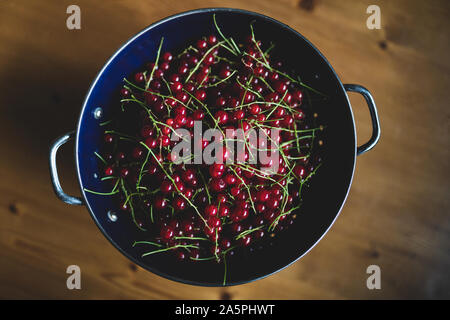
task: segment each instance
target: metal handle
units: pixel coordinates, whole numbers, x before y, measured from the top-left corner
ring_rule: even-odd
[[[49,163],[50,167],[50,173],[53,186],[55,193],[58,197],[60,199],[64,202],[73,205],[82,205],[83,203],[82,199],[78,197],[73,197],[68,195],[63,191],[61,186],[59,180],[56,164],[56,155],[59,148],[64,144],[70,140],[74,138],[75,134],[74,132],[70,132],[55,140],[50,149]]]
[[[372,96],[369,91],[365,88],[359,85],[351,84],[344,84],[345,91],[355,92],[360,93],[365,99],[369,108],[370,113],[372,122],[372,129],[373,127],[372,135],[369,141],[362,145],[357,147],[357,155],[360,155],[368,151],[374,147],[377,143],[380,137],[380,127],[379,120],[375,103]]]

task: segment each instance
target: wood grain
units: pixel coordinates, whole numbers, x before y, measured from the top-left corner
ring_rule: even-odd
[[[65,27],[66,9],[73,1],[19,1],[5,0],[0,2],[0,107],[0,194],[0,298],[99,299],[225,299],[307,299],[450,298],[449,112],[450,63],[448,59],[450,5],[448,1],[375,1],[287,0],[209,1],[198,0],[176,1],[109,1],[107,6],[96,1],[77,0],[82,12],[82,30],[70,31]],[[147,272],[129,262],[103,237],[84,208],[67,206],[56,199],[51,189],[47,164],[48,147],[52,139],[74,128],[85,93],[95,75],[110,55],[128,38],[152,22],[175,13],[196,8],[214,6],[235,7],[263,13],[290,25],[305,36],[323,52],[345,83],[359,83],[370,89],[377,103],[383,135],[376,149],[359,157],[351,192],[341,215],[327,236],[300,261],[272,277],[249,284],[224,289],[192,287],[169,281]],[[58,161],[65,190],[77,195],[72,149],[65,146]],[[365,141],[370,135],[370,117],[363,101],[358,95],[351,95],[359,141]],[[66,266],[78,264],[82,271],[82,290],[66,290]],[[382,30],[366,29],[366,7],[375,2],[381,7]],[[382,273],[382,290],[366,289],[366,267],[372,264],[380,265]]]

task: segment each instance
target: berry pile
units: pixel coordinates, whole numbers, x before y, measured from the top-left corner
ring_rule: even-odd
[[[179,260],[222,260],[226,256],[275,236],[293,223],[301,202],[300,194],[302,187],[321,165],[319,153],[321,126],[316,125],[317,115],[304,100],[311,89],[282,69],[283,65],[269,54],[273,46],[266,47],[256,39],[252,27],[251,34],[239,45],[231,38],[225,38],[219,28],[217,34],[201,38],[178,54],[162,51],[163,42],[162,38],[155,60],[128,80],[120,91],[121,101],[120,115],[105,123],[104,148],[101,155],[96,153],[103,163],[103,180],[111,181],[112,191],[106,195],[115,195],[124,214],[129,215],[142,232],[144,240],[135,242],[133,246],[144,245],[150,248],[143,256],[166,251],[173,252]],[[279,129],[281,133],[276,141],[266,145],[260,143],[256,148],[279,153],[277,173],[266,175],[262,167],[274,164],[249,163],[248,145],[245,146],[244,161],[229,163],[224,161],[235,155],[226,148],[216,156],[216,163],[206,164],[178,163],[170,150],[177,144],[170,137],[177,128],[184,128],[192,132],[195,121],[202,121],[203,128],[242,129],[246,132],[252,129],[262,129],[270,137],[270,130]],[[192,142],[206,148],[212,141],[202,140]]]

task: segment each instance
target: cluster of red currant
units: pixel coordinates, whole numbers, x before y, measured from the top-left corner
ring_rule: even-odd
[[[300,192],[302,186],[322,163],[317,149],[321,126],[315,126],[317,116],[304,102],[305,89],[300,81],[281,71],[284,65],[278,61],[273,61],[261,42],[256,40],[253,33],[238,46],[231,38],[219,39],[214,35],[201,38],[178,55],[162,51],[162,40],[155,62],[149,63],[144,70],[136,73],[131,81],[127,80],[121,91],[121,113],[128,114],[134,113],[139,125],[138,131],[133,126],[127,133],[119,132],[116,127],[105,131],[102,158],[104,162],[104,180],[110,180],[123,212],[131,215],[137,226],[147,232],[142,234],[145,239],[134,244],[148,244],[152,249],[143,255],[172,250],[180,260],[220,260],[240,247],[248,247],[264,238],[273,236],[293,223],[301,201]],[[202,121],[204,128],[241,129],[245,132],[253,128],[268,130],[276,128],[282,131],[274,145],[279,155],[278,171],[272,175],[265,174],[260,163],[252,164],[244,162],[201,164],[175,163],[171,151],[176,143],[170,137],[177,128],[193,129],[195,121]],[[226,149],[222,154],[216,154],[217,159],[227,160],[230,155]],[[205,149],[211,141],[193,141]],[[273,152],[267,144],[267,152]],[[121,120],[122,116],[110,125]]]

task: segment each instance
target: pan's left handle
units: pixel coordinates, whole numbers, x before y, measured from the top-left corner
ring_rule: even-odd
[[[59,181],[59,179],[56,164],[56,157],[58,149],[64,144],[70,140],[74,138],[75,134],[74,132],[70,132],[55,140],[51,146],[50,151],[49,159],[50,171],[51,178],[54,190],[59,199],[66,203],[73,205],[83,205],[83,200],[80,198],[67,195],[63,190]]]

